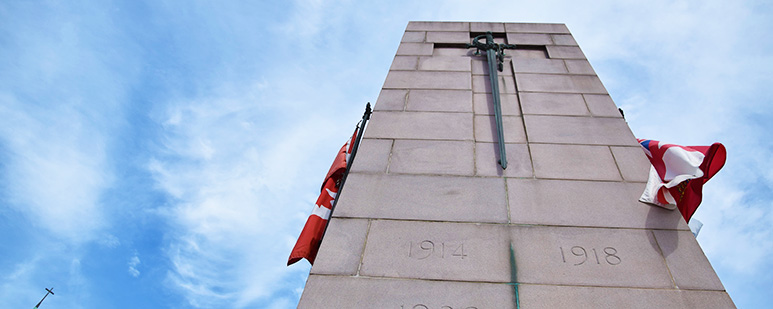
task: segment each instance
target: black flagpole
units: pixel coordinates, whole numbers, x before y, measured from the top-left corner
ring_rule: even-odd
[[[320,241],[320,245],[323,240],[330,222],[333,217],[333,212],[340,198],[342,192],[351,167],[354,160],[366,125],[370,117],[372,112],[370,103],[368,102],[363,116],[361,122],[357,136],[352,147],[352,151],[348,161],[346,169],[342,177],[340,185],[337,192],[336,197],[331,207],[331,211]]]

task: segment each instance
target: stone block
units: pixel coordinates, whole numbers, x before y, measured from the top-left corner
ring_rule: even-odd
[[[540,144],[531,143],[530,147],[536,178],[563,179],[588,180],[603,180],[618,181],[622,180],[608,146],[570,145]]]
[[[489,72],[488,65],[487,61],[485,57],[479,58],[482,56],[475,56],[472,62],[472,71],[474,75],[485,75],[487,76]],[[507,57],[503,63],[503,71],[497,71],[497,75],[502,76],[512,76],[513,74],[510,63],[511,63],[511,59]]]
[[[629,181],[647,182],[651,163],[644,153],[641,147],[635,146],[630,147],[610,147],[624,180]]]
[[[519,285],[520,304],[522,308],[552,309],[557,308],[591,309],[600,308],[730,308],[736,308],[727,293],[712,291],[688,291],[653,289],[588,287],[573,286],[529,285]]]
[[[497,130],[495,117],[486,115],[475,115],[474,121],[475,131],[475,141],[480,142],[497,142],[498,140]],[[504,139],[506,143],[526,143],[526,135],[524,134],[523,123],[521,117],[507,116],[503,116],[502,121],[504,133]]]
[[[484,93],[491,93],[491,82],[488,75],[472,75],[472,86],[473,92]],[[516,92],[515,82],[512,76],[498,76],[499,84],[499,93],[506,93],[515,94]]]
[[[585,56],[579,47],[575,46],[547,46],[547,51],[550,58],[561,59],[586,59]]]
[[[431,31],[427,33],[426,38],[427,42],[436,43],[459,43],[463,44],[471,42],[470,37],[469,31],[445,31],[439,32]]]
[[[548,34],[534,33],[507,33],[507,41],[509,44],[522,45],[552,45],[553,42]]]
[[[370,139],[362,138],[358,151],[351,168],[351,172],[362,172],[385,173],[389,162],[389,158],[392,148],[393,140],[389,139]]]
[[[566,66],[569,71],[569,73],[574,74],[587,74],[594,75],[596,74],[589,62],[586,60],[565,60]]]
[[[473,56],[475,49],[459,48],[452,48],[436,47],[434,51],[433,56],[449,57],[463,57],[468,58]]]
[[[563,24],[532,23],[505,23],[505,28],[508,33],[555,33],[570,34],[568,28]]]
[[[431,111],[464,112],[472,112],[472,91],[468,90],[411,90],[408,99],[407,110],[412,111]]]
[[[376,218],[415,220],[504,223],[508,220],[504,196],[505,192],[504,179],[498,178],[463,177],[456,176],[386,175],[350,173],[344,190],[333,215],[337,217]]]
[[[384,88],[398,88],[421,89],[457,89],[466,90],[471,89],[471,76],[469,72],[435,72],[413,71],[390,71],[384,84]]]
[[[665,258],[676,286],[681,289],[691,289],[724,291],[724,287],[701,249],[691,231],[675,231],[655,230],[653,232]]]
[[[359,275],[378,277],[392,277],[464,281],[509,282],[510,276],[508,229],[503,225],[490,225],[438,222],[427,222],[380,220],[374,220],[371,225]]]
[[[617,107],[609,95],[597,95],[585,94],[584,97],[588,107],[591,112],[594,116],[599,116],[610,117],[623,118],[619,111]]]
[[[326,274],[355,275],[359,267],[362,253],[365,246],[365,236],[368,230],[368,220],[364,219],[352,219],[332,218],[318,253],[316,261],[311,270],[311,274]]]
[[[450,57],[435,56],[431,57],[420,57],[418,65],[419,70],[448,71],[458,71],[471,72],[471,59],[467,58],[459,57]]]
[[[525,122],[530,142],[596,145],[637,146],[639,145],[626,123],[623,119],[610,118],[577,117],[530,115],[524,115]]]
[[[381,91],[381,92],[374,107],[374,111],[401,111],[405,109],[406,96],[408,91],[406,90],[393,90],[385,89]]]
[[[593,286],[662,288],[674,288],[665,264],[651,232],[649,230],[528,226],[515,226],[510,229],[517,268],[518,282],[529,284],[547,284]]]
[[[637,202],[644,189],[644,183],[635,183],[533,179],[508,179],[507,184],[511,217],[511,222],[525,224],[602,227],[665,229],[689,229],[678,211],[673,211]]]
[[[531,58],[517,58],[513,63],[514,71],[520,73],[552,73],[557,74],[568,73],[567,67],[562,60],[553,59]]]
[[[515,309],[514,294],[511,286],[504,284],[419,280],[332,276],[310,275],[298,307],[302,309],[315,309],[328,308],[332,309],[349,308],[393,308],[397,309],[452,308],[460,309],[489,308]]]
[[[477,33],[484,33],[490,31],[495,33],[500,32],[498,33],[505,32],[505,28],[503,23],[496,23],[476,22],[470,22],[470,31]]]
[[[432,55],[433,51],[433,44],[429,43],[401,43],[398,48],[396,55]]]
[[[520,91],[531,92],[546,92],[569,93],[607,94],[606,90],[597,76],[581,75],[557,75],[521,73],[516,73],[517,86]]]
[[[474,168],[473,159],[473,141],[441,141],[419,140],[396,140],[392,151],[391,160],[389,167],[389,173],[428,174],[459,175],[473,175]]]
[[[401,42],[412,42],[417,43],[426,41],[425,40],[426,32],[424,31],[406,31],[403,36]]]
[[[566,115],[581,116],[590,115],[581,94],[541,93],[532,93],[524,92],[520,94],[522,102],[523,113],[528,114],[551,115]]]
[[[473,93],[474,111],[477,114],[494,115],[493,96],[489,93]],[[501,111],[503,115],[517,116],[521,114],[520,107],[518,101],[518,96],[515,94],[500,94]]]
[[[578,45],[572,35],[566,34],[568,35],[560,34],[552,34],[554,35],[550,35],[555,45],[569,45],[576,46]]]
[[[416,70],[418,65],[418,56],[396,56],[394,59],[390,68],[390,70]]]
[[[372,116],[373,121],[369,123],[364,135],[367,138],[383,138],[416,139],[457,140],[473,140],[473,123],[472,114],[466,113],[441,113],[419,112],[374,112]]]
[[[481,176],[529,177],[533,177],[532,165],[528,148],[526,144],[506,144],[506,153],[508,164],[507,169],[503,170],[498,162],[500,158],[498,143],[476,143],[475,155],[476,175]]]
[[[535,49],[518,49],[514,50],[511,50],[509,54],[513,55],[514,58],[527,58],[544,59],[548,59],[548,55],[546,51],[547,50]]]
[[[405,31],[470,31],[470,26],[469,22],[430,22],[410,21]]]

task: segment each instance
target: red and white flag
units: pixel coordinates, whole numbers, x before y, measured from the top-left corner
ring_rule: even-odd
[[[304,258],[306,259],[313,265],[315,259],[328,221],[331,213],[333,204],[339,190],[340,182],[346,170],[358,130],[355,130],[354,134],[344,145],[338,153],[324,180],[320,195],[290,255],[287,266],[291,265]]]
[[[685,219],[688,222],[702,201],[702,186],[722,168],[726,160],[726,148],[720,143],[715,143],[710,146],[683,146],[663,143],[654,140],[638,139],[651,163],[650,174],[645,190],[639,201],[671,209],[678,208]]]

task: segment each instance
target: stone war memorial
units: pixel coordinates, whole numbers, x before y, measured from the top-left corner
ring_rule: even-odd
[[[650,164],[628,125],[565,24],[447,22],[409,22],[379,96],[298,305],[302,308],[478,309],[491,308],[735,308],[732,301],[680,213],[638,202],[646,183]],[[471,46],[477,43],[501,43],[503,54]],[[502,71],[491,72],[489,61],[502,62]]]

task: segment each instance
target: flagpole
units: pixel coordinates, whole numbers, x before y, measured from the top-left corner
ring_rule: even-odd
[[[320,243],[324,241],[324,237],[328,228],[329,224],[333,217],[333,213],[340,198],[342,192],[351,167],[354,160],[366,125],[370,117],[372,112],[370,102],[366,103],[366,107],[357,136],[352,147],[352,151],[348,160],[345,172],[342,176],[341,182],[337,193],[332,205],[331,206],[330,215],[328,220],[325,226]]]

